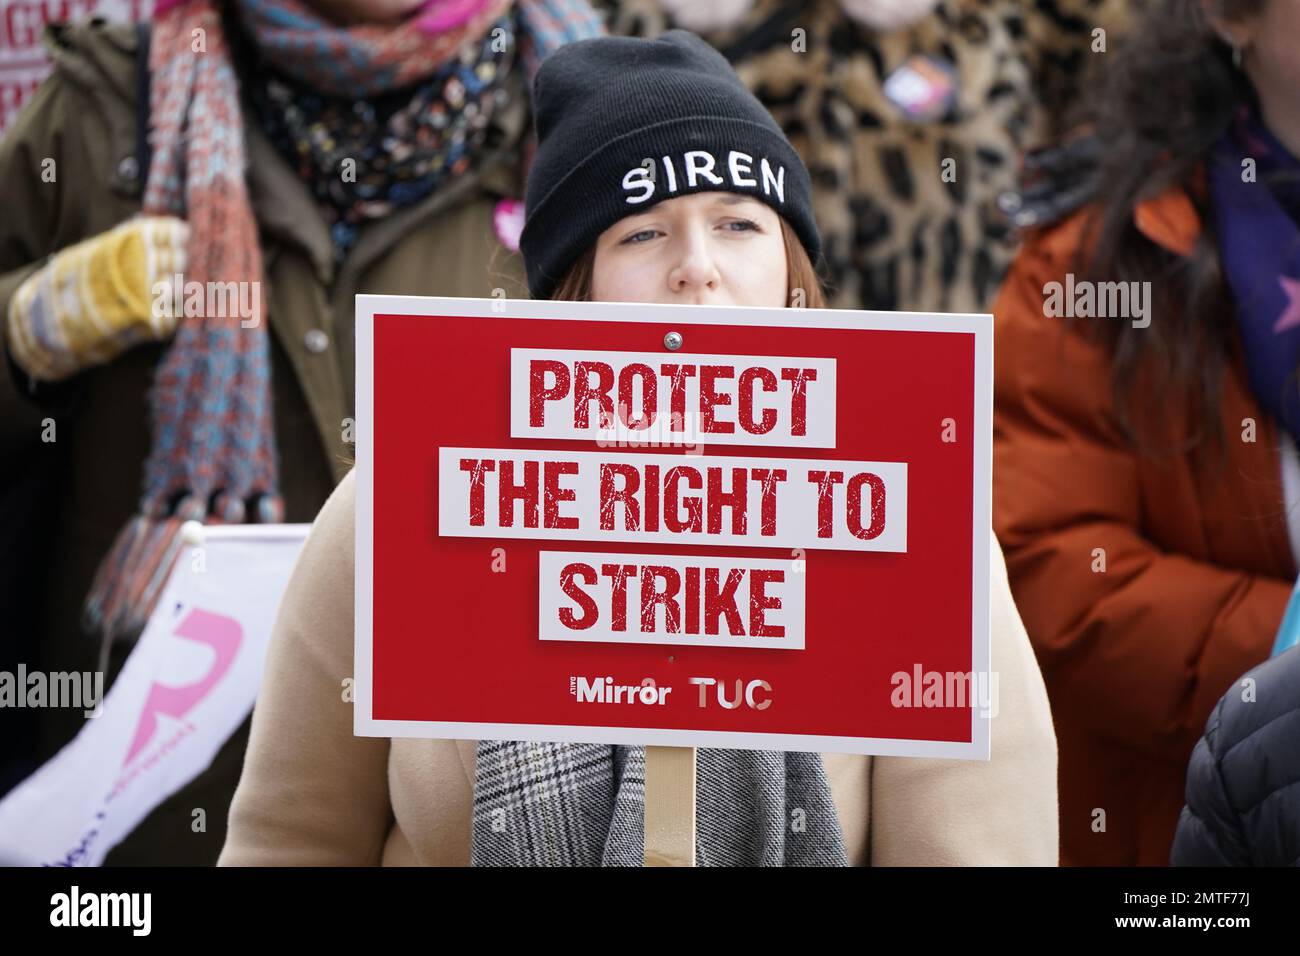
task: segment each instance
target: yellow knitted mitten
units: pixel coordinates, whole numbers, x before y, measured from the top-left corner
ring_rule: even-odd
[[[45,381],[63,380],[89,366],[104,363],[139,342],[164,340],[173,334],[178,319],[166,305],[170,300],[154,295],[154,286],[184,271],[189,228],[182,219],[163,217],[135,217],[100,235],[59,251],[48,263],[20,285],[11,299],[6,326],[8,347],[16,363],[34,379]]]

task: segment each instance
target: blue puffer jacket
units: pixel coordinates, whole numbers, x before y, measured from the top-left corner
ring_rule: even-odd
[[[1186,804],[1181,814],[1171,856],[1173,865],[1238,866],[1300,866],[1300,647],[1296,647],[1245,674],[1219,701],[1191,758],[1186,787]],[[1254,678],[1253,700],[1248,699],[1246,678]]]

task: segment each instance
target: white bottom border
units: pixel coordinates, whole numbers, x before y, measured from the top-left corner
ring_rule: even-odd
[[[986,761],[990,760],[988,732],[969,742],[938,741],[767,733],[531,724],[510,724],[383,720],[370,720],[358,713],[354,722],[354,735],[369,737],[499,740],[691,747],[730,749],[751,749],[886,756],[942,758]],[[975,715],[976,726],[982,719]]]

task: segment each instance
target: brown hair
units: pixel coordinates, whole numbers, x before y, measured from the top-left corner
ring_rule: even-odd
[[[1142,405],[1158,420],[1158,410],[1172,400],[1185,404],[1197,432],[1187,436],[1182,452],[1205,443],[1213,450],[1222,443],[1222,423],[1218,414],[1221,366],[1230,346],[1231,310],[1213,226],[1213,212],[1197,178],[1205,157],[1240,105],[1255,95],[1244,74],[1234,68],[1229,48],[1212,30],[1198,0],[1156,0],[1130,29],[1089,110],[1103,149],[1096,216],[1092,215],[1077,265],[1092,280],[1151,281],[1154,319],[1146,329],[1106,320],[1093,320],[1093,329],[1111,348],[1113,385],[1121,424],[1131,440],[1148,452],[1157,451]],[[1185,189],[1204,224],[1191,256],[1185,260],[1157,246],[1140,232],[1134,222],[1134,210],[1143,201],[1174,185]],[[1214,11],[1230,20],[1259,13],[1265,0],[1215,0]]]
[[[799,238],[783,217],[779,217],[787,265],[787,295],[791,300],[798,289],[804,291],[803,300],[797,306],[807,308],[826,308],[826,299],[821,282],[811,261]],[[551,295],[551,300],[572,301],[590,301],[591,289],[595,257],[594,243],[570,268]],[[787,307],[792,307],[788,300]]]

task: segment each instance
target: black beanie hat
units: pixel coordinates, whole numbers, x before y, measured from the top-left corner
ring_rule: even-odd
[[[533,106],[538,145],[526,187],[524,228],[519,241],[532,297],[548,299],[569,268],[608,227],[661,201],[690,193],[719,190],[749,195],[768,204],[789,222],[816,266],[820,257],[820,239],[812,212],[810,178],[804,164],[766,108],[746,88],[723,55],[693,33],[675,28],[652,40],[609,36],[576,41],[562,46],[544,61],[533,83]]]

